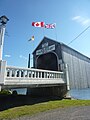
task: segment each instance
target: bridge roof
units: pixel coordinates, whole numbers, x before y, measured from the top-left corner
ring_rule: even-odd
[[[50,41],[54,43],[60,44],[62,47],[62,48],[65,47],[72,51],[73,51],[82,56],[90,60],[90,58],[76,50],[61,42],[59,42],[50,38],[49,38],[45,36],[44,37],[40,42],[36,48],[33,52],[34,55],[35,52],[43,42],[45,39],[47,42]]]
[[[44,40],[51,41],[56,42],[54,43],[62,44],[62,43],[52,39],[45,36],[43,38],[38,45],[33,52],[34,53],[38,48]]]

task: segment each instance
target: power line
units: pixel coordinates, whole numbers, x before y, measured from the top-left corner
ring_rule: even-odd
[[[84,30],[77,36],[72,40],[70,40],[72,41],[67,44],[69,45],[70,44],[83,34],[86,30],[90,28],[90,26],[89,26]]]

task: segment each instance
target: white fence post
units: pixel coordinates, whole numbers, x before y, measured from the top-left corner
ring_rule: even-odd
[[[2,61],[1,59],[0,64],[0,85],[4,84],[4,81],[6,73],[6,61]]]

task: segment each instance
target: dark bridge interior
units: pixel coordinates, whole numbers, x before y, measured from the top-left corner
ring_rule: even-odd
[[[58,71],[58,64],[56,55],[53,53],[48,53],[46,54],[40,55],[37,60],[37,67],[38,69],[42,69],[49,70]]]

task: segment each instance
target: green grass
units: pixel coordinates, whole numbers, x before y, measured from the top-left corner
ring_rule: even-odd
[[[62,108],[74,106],[90,106],[90,100],[54,100],[56,101],[51,101],[37,104],[31,105],[27,105],[19,107],[17,107],[10,109],[0,112],[0,120],[10,119],[20,117],[25,115],[29,115],[29,116],[33,115],[37,113],[43,112],[49,110],[55,109],[58,108]]]

